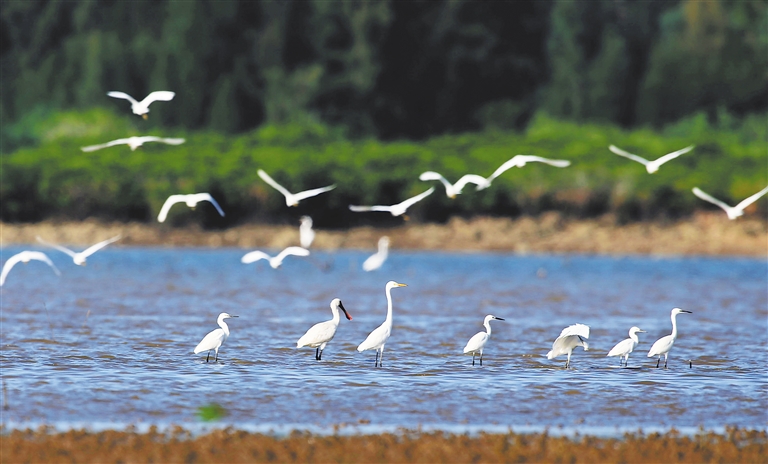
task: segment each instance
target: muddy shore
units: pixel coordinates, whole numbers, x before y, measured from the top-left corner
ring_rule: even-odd
[[[668,255],[729,255],[763,257],[768,256],[768,221],[754,217],[744,217],[730,222],[724,215],[713,212],[700,212],[688,218],[674,222],[642,222],[620,225],[612,215],[588,220],[567,218],[557,213],[548,213],[535,217],[523,217],[514,219],[482,217],[468,220],[455,217],[445,224],[429,224],[407,223],[397,228],[381,228],[363,227],[344,230],[318,230],[313,248],[322,250],[359,249],[374,250],[379,236],[388,235],[394,249],[444,250],[451,251],[499,251],[521,253],[651,254]],[[47,241],[78,246],[86,246],[121,233],[124,237],[114,245],[238,247],[243,248],[280,248],[298,244],[298,227],[271,225],[250,224],[219,231],[204,230],[197,228],[174,228],[161,224],[103,222],[89,220],[81,222],[65,222],[49,221],[31,224],[0,223],[0,240],[3,246],[24,244],[37,245],[35,237],[39,235]]]
[[[768,436],[765,431],[728,430],[723,434],[702,432],[692,436],[682,436],[674,431],[663,434],[628,434],[621,438],[599,438],[587,436],[572,438],[550,436],[546,433],[532,434],[480,434],[475,436],[416,432],[393,434],[338,436],[321,436],[298,432],[282,438],[233,430],[218,430],[195,438],[179,427],[165,434],[154,430],[142,434],[130,431],[106,431],[102,432],[72,431],[52,434],[44,428],[38,430],[14,431],[0,435],[0,461],[5,462],[24,463],[95,462],[105,463],[158,462],[169,463],[226,462],[230,463],[249,462],[337,462],[341,463],[406,462],[452,463],[485,462],[628,462],[702,463],[707,462],[750,463],[763,462],[768,451]]]

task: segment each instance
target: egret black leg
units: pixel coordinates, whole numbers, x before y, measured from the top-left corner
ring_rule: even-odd
[[[665,364],[664,368],[667,369],[667,358],[665,358]]]
[[[483,359],[483,355],[481,352],[480,357],[480,364],[482,367],[483,363],[482,361]]]
[[[215,358],[215,362],[217,362],[218,358],[218,352],[216,352]]]
[[[318,356],[318,358],[316,359],[321,360],[322,356],[323,350],[320,350]]]
[[[659,368],[660,362],[660,355],[657,361],[657,365],[656,368]]]
[[[316,348],[316,354],[315,359],[317,360],[321,359],[319,357],[319,348],[320,347]]]
[[[209,362],[210,351],[210,349],[207,353],[206,363]]]
[[[474,366],[475,364],[475,354],[473,351],[472,365]]]
[[[378,350],[376,350],[376,354],[374,367],[377,367],[378,365],[378,360],[379,354]]]

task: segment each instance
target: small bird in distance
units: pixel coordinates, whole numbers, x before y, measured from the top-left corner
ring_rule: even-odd
[[[130,102],[133,113],[140,116],[145,119],[148,119],[149,105],[156,101],[169,101],[173,99],[176,93],[169,91],[155,91],[151,93],[141,101],[138,101],[126,93],[118,91],[111,91],[107,93],[107,95],[114,98],[125,99]]]
[[[340,299],[336,298],[331,301],[330,305],[333,315],[332,319],[324,322],[318,323],[311,327],[297,342],[297,348],[301,348],[305,346],[316,348],[315,360],[320,361],[324,350],[328,342],[332,340],[337,330],[340,320],[339,310],[343,311],[345,316],[348,320],[352,320],[352,318],[344,307]]]
[[[368,212],[372,211],[381,212],[388,212],[395,217],[403,215],[408,209],[416,203],[422,200],[434,192],[435,188],[431,187],[430,189],[395,205],[387,206],[380,205],[364,206],[350,205],[349,209],[354,212]],[[408,216],[404,216],[404,219],[408,220]]]
[[[166,219],[169,212],[172,206],[177,203],[184,203],[193,210],[200,201],[208,201],[214,206],[222,217],[226,215],[214,198],[208,193],[197,193],[195,194],[178,194],[169,196],[163,205],[158,216],[158,222],[163,223]]]
[[[439,180],[444,186],[448,197],[452,199],[461,194],[464,187],[469,183],[473,183],[477,185],[483,185],[487,180],[481,176],[473,174],[467,174],[461,177],[456,183],[452,184],[442,175],[433,171],[428,171],[421,174],[418,178],[422,181]]]
[[[744,209],[756,201],[768,192],[768,187],[765,188],[753,195],[740,202],[736,206],[732,207],[704,192],[695,186],[692,190],[695,195],[701,199],[716,205],[726,212],[728,219],[733,220],[743,215],[744,213]]]
[[[582,346],[585,352],[590,348],[586,340],[589,338],[590,328],[583,324],[574,324],[564,329],[554,342],[551,350],[546,355],[548,359],[552,359],[563,354],[567,354],[566,369],[570,366],[570,360],[573,350],[578,346]]]
[[[93,245],[81,252],[75,252],[65,247],[45,241],[39,236],[35,237],[39,242],[65,253],[72,257],[74,264],[81,266],[86,266],[86,259],[93,254],[110,244],[118,240],[123,236],[119,235],[116,236]]]
[[[336,188],[337,186],[333,185],[299,192],[295,194],[290,192],[271,178],[265,171],[259,169],[257,173],[261,179],[285,196],[286,205],[290,207],[293,206],[297,206],[300,201],[327,192]]]
[[[361,267],[367,272],[369,272],[380,268],[386,260],[388,256],[388,248],[390,243],[390,239],[386,236],[382,236],[378,242],[378,251],[366,259]]]
[[[272,257],[264,252],[259,250],[252,251],[246,254],[241,258],[241,262],[245,264],[249,264],[263,259],[268,261],[270,266],[274,269],[278,269],[282,264],[283,260],[288,256],[308,256],[311,252],[305,248],[294,246],[290,246],[281,251],[278,255]]]
[[[49,258],[44,253],[35,251],[23,251],[12,256],[4,263],[0,277],[0,288],[4,285],[6,279],[11,269],[20,262],[26,264],[33,260],[41,261],[49,265],[58,276],[60,272]]]
[[[472,361],[472,365],[475,366],[475,356],[479,351],[480,358],[479,363],[482,367],[483,353],[484,348],[491,336],[491,331],[490,320],[497,320],[504,321],[505,319],[497,317],[493,315],[487,315],[484,320],[483,325],[487,328],[485,332],[479,332],[470,338],[463,350],[463,354],[472,353],[473,356]]]
[[[128,145],[132,151],[134,151],[145,143],[150,142],[158,142],[173,145],[179,145],[185,142],[185,138],[165,138],[154,136],[133,136],[126,138],[118,139],[102,144],[88,146],[80,148],[84,152],[90,152],[109,147],[120,145]]]
[[[653,161],[650,161],[637,155],[633,154],[619,148],[614,145],[610,145],[609,150],[618,155],[631,159],[644,165],[648,173],[652,174],[658,171],[659,167],[663,164],[692,150],[696,146],[692,145],[684,148],[667,154]]]
[[[498,168],[488,177],[483,179],[483,182],[478,184],[476,188],[477,191],[483,190],[489,188],[493,180],[508,170],[514,167],[523,167],[530,162],[538,162],[561,168],[570,166],[570,161],[566,160],[555,160],[532,155],[525,155],[519,154],[504,163]]]

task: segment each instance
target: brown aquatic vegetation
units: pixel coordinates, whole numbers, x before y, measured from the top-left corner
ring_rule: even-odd
[[[475,436],[440,433],[405,432],[398,434],[385,433],[377,435],[323,436],[297,432],[282,438],[227,429],[214,431],[196,438],[178,426],[164,434],[153,427],[148,433],[117,431],[90,432],[75,430],[56,434],[43,427],[37,430],[13,431],[0,435],[0,460],[4,463],[79,463],[83,462],[116,463],[160,462],[165,463],[228,462],[291,462],[322,463],[425,462],[434,463],[505,462],[564,462],[573,463],[616,462],[635,463],[660,462],[701,463],[706,462],[737,463],[763,462],[768,454],[768,434],[764,431],[751,431],[732,428],[721,434],[703,431],[693,436],[682,436],[674,431],[663,434],[627,434],[621,438],[600,438],[588,436],[572,438],[551,436],[547,433],[531,434],[479,434]]]
[[[394,249],[450,250],[455,251],[502,251],[524,253],[666,254],[682,254],[768,256],[768,221],[753,217],[730,221],[722,214],[714,212],[699,212],[689,218],[675,222],[641,222],[622,225],[609,215],[596,219],[572,219],[557,213],[546,213],[537,217],[505,218],[478,217],[469,220],[454,218],[445,224],[408,224],[395,228],[382,229],[363,227],[344,230],[318,230],[312,249],[332,250],[345,248],[374,250],[379,237],[388,234]],[[298,244],[298,226],[244,225],[221,231],[208,231],[197,228],[174,228],[163,225],[136,223],[106,223],[90,220],[82,222],[45,222],[34,224],[0,223],[0,234],[3,246],[14,244],[37,244],[34,236],[39,235],[48,241],[73,245],[87,246],[114,235],[122,234],[124,238],[112,246],[128,245],[233,247],[250,248],[262,247],[279,248]]]

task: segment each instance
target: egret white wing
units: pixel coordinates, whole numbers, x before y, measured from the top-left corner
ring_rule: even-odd
[[[488,336],[487,332],[479,332],[470,338],[463,350],[463,353],[469,353],[467,352],[477,351],[484,347],[485,343],[487,342]]]
[[[284,195],[286,198],[293,194],[289,191],[272,179],[265,171],[259,169],[257,172],[260,178]]]
[[[246,254],[241,258],[241,262],[247,264],[255,262],[259,260],[264,259],[268,260],[272,258],[265,253],[259,250],[255,250]]]
[[[654,343],[651,348],[647,356],[647,357],[651,357],[659,355],[669,351],[670,347],[674,342],[672,335],[668,335],[661,338]]]
[[[485,179],[485,185],[489,185],[494,179],[503,173],[507,170],[513,167],[520,167],[520,157],[523,155],[516,155],[504,163],[491,174],[490,176]]]
[[[297,202],[298,201],[319,195],[319,194],[327,192],[336,188],[336,184],[333,185],[299,192],[293,195]]]
[[[590,329],[587,325],[581,324],[574,324],[562,330],[562,331],[558,338],[561,338],[572,335],[579,336],[583,338],[589,338]]]
[[[390,206],[377,205],[371,206],[367,206],[349,205],[349,210],[356,212],[367,212],[372,211],[387,212],[391,212],[392,207]]]
[[[225,333],[223,329],[217,328],[212,331],[205,336],[200,343],[196,346],[194,350],[194,355],[204,351],[208,351],[214,349],[222,344],[225,338]]]
[[[385,325],[381,325],[372,331],[366,339],[358,346],[357,351],[360,352],[371,349],[378,349],[387,340],[389,335],[389,331]]]
[[[80,149],[85,152],[90,152],[105,148],[123,144],[129,144],[129,138],[124,138],[122,139],[118,139],[102,144],[94,145],[83,147]]]
[[[129,100],[132,104],[134,104],[138,103],[133,97],[123,92],[117,91],[111,91],[107,93],[107,95],[114,98],[117,98]]]
[[[142,144],[148,142],[160,142],[172,145],[179,145],[185,142],[185,138],[166,138],[155,136],[143,136],[138,138]]]
[[[22,260],[23,255],[20,253],[10,257],[4,264],[2,271],[0,275],[0,287],[5,283],[6,278],[10,271],[16,264]]]
[[[199,193],[194,195],[197,202],[203,201],[207,201],[211,203],[217,210],[222,217],[224,217],[225,213],[213,197],[208,193]]]
[[[430,195],[434,192],[435,188],[431,187],[430,189],[420,194],[410,198],[398,204],[398,206],[402,206],[406,209]]]
[[[630,352],[633,350],[633,345],[634,341],[631,339],[625,339],[613,347],[606,356],[620,356]]]
[[[276,258],[280,261],[284,260],[284,258],[290,255],[301,256],[308,256],[310,253],[310,251],[304,248],[295,246],[290,246],[283,250],[278,254]]]
[[[169,101],[173,99],[175,95],[175,93],[171,91],[156,91],[152,92],[140,102],[144,106],[149,106],[152,102],[157,101]]]
[[[65,253],[74,258],[76,256],[76,252],[65,247],[45,241],[40,236],[36,236],[37,241],[44,244],[48,246],[50,246],[60,251]]]
[[[609,150],[618,155],[631,159],[644,165],[648,165],[649,161],[641,157],[628,152],[623,150],[619,148],[614,145],[610,145]]]
[[[163,205],[160,212],[158,216],[158,222],[164,222],[166,219],[169,211],[172,206],[177,203],[181,202],[185,202],[186,195],[182,195],[177,194],[177,195],[170,195]]]
[[[768,192],[768,187],[767,187],[755,194],[742,201],[735,206],[736,209],[742,210],[748,206],[753,203]]]
[[[697,187],[693,187],[692,191],[695,195],[701,199],[716,205],[723,209],[727,211],[732,207],[719,200],[704,192]]]
[[[84,257],[84,258],[89,256],[108,245],[120,239],[123,235],[119,235],[95,244],[81,252],[80,255]]]
[[[655,163],[659,166],[690,151],[695,147],[692,145],[682,149],[669,153],[657,159]]]
[[[547,164],[553,166],[562,168],[570,166],[571,162],[568,160],[555,160],[533,155],[518,155],[514,158],[518,158],[518,164],[522,165],[528,162],[539,162]]]
[[[457,191],[461,191],[466,184],[471,183],[475,184],[478,186],[484,185],[488,181],[481,176],[473,174],[466,174],[459,179],[454,185],[454,187]]]

